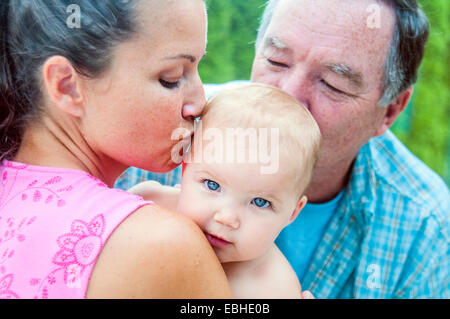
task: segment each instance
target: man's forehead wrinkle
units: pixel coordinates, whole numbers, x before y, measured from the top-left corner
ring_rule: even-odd
[[[363,26],[365,28],[367,25],[367,13],[365,8],[358,10],[359,5],[355,5],[352,0],[351,2],[338,0],[336,4],[330,4],[329,1],[313,1],[313,4],[308,5],[304,3],[297,4],[293,7],[286,6],[287,15],[290,15],[304,27],[313,33],[336,37],[337,35],[321,32],[318,25],[326,25],[329,27],[335,27],[331,30],[341,31],[338,37],[352,40],[353,39],[352,35],[359,26]],[[337,7],[331,10],[330,6],[335,6]],[[316,10],[311,10],[313,5]],[[310,22],[316,22],[316,26],[312,23]]]
[[[299,34],[303,33],[301,28],[304,28],[313,34],[334,38],[343,39],[353,41],[357,38],[365,37],[368,29],[378,37],[380,33],[378,29],[374,32],[367,28],[367,21],[368,15],[365,5],[359,4],[352,1],[336,1],[336,4],[333,4],[328,1],[314,1],[312,5],[309,1],[290,1],[284,6],[280,6],[278,21],[294,21],[295,27],[286,27],[285,30],[289,32],[289,29]],[[332,29],[327,28],[331,32],[325,32],[321,30],[324,29],[317,26],[326,25]],[[311,5],[317,6],[322,9],[311,11]],[[329,5],[336,6],[335,10],[330,10]],[[385,26],[383,23],[383,30]]]
[[[313,34],[316,34],[328,37],[331,37],[350,40],[354,39],[351,36],[347,35],[347,32],[341,32],[339,35],[330,33],[331,32],[324,32],[320,30],[314,26],[310,26],[307,21],[305,21],[304,17],[301,15],[296,15],[295,16],[293,12],[292,15],[294,15],[294,18],[297,22],[296,24],[296,28],[295,32],[298,33],[302,33],[302,31],[297,27],[301,27],[306,29]],[[333,25],[340,29],[347,29],[348,31],[348,26],[335,23],[330,22],[332,21],[327,21],[327,25]]]

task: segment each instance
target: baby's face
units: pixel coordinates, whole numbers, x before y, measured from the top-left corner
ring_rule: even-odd
[[[261,175],[260,164],[217,164],[193,163],[186,166],[183,175],[178,211],[195,221],[203,231],[222,263],[255,259],[265,253],[272,244],[282,229],[295,218],[300,207],[292,171],[280,166],[278,173],[270,175]]]

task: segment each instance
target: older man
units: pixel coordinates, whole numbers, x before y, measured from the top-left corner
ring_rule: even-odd
[[[428,22],[414,0],[269,0],[258,35],[251,80],[276,86],[286,91],[307,106],[319,125],[323,135],[323,143],[312,182],[306,193],[310,202],[294,223],[280,234],[277,243],[294,268],[305,290],[309,290],[318,298],[450,298],[449,228],[450,198],[448,189],[441,179],[408,151],[388,130],[410,99],[428,35]],[[151,179],[145,173],[128,171],[128,182],[138,182],[131,176],[137,173],[146,179]],[[179,181],[179,169],[171,175],[175,184]],[[222,86],[206,87],[215,90]]]

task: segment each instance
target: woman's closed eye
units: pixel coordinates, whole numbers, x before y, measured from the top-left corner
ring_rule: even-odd
[[[260,208],[266,208],[271,207],[271,203],[268,201],[262,198],[254,198],[251,203],[256,206]]]
[[[206,179],[206,180],[203,181],[204,184],[207,189],[212,191],[219,192],[221,189],[220,185],[217,183],[211,180]]]
[[[179,81],[172,82],[161,79],[159,79],[160,84],[164,87],[168,89],[175,89],[179,87]]]

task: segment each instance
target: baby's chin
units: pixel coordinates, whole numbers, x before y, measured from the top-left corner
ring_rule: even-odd
[[[221,264],[228,264],[242,262],[247,262],[255,259],[259,257],[257,256],[247,256],[247,259],[246,256],[232,256],[229,254],[227,254],[222,251],[220,251],[220,248],[214,247],[213,248]]]
[[[220,250],[222,249],[217,247],[212,246],[213,249],[216,254],[217,258],[219,259],[220,263],[224,264],[229,263],[239,262],[241,261],[240,259],[235,257],[236,256],[231,256],[228,254]]]

